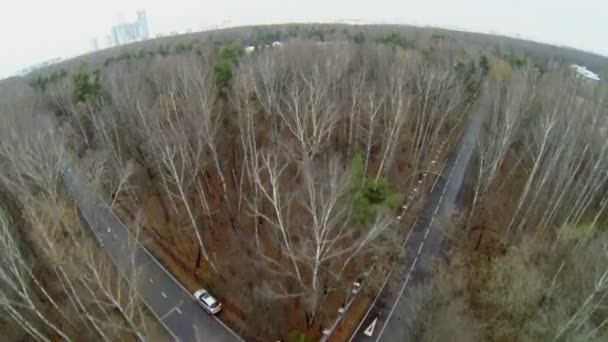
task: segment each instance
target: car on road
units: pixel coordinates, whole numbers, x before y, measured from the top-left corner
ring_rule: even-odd
[[[214,315],[220,312],[222,308],[222,304],[205,289],[200,289],[194,292],[194,296],[199,305],[209,313]]]

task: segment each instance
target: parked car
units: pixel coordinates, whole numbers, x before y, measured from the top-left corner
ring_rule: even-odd
[[[194,292],[194,296],[200,306],[204,309],[209,313],[214,315],[220,312],[222,308],[222,304],[205,289],[200,289]]]

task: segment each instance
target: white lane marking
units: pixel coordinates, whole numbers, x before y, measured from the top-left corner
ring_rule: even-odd
[[[401,291],[397,300],[394,304],[388,316],[389,321],[394,311],[397,303],[402,296],[405,288],[409,282],[412,272],[417,262],[418,257],[416,257],[407,275],[406,279],[402,285]],[[382,285],[376,295],[373,301],[365,314],[365,318],[369,315],[371,311],[374,307],[380,295],[384,290],[388,281],[393,274],[393,270],[391,270],[386,277]],[[401,248],[405,248],[413,230],[414,229],[410,229]],[[440,177],[435,177],[434,181],[429,192],[430,193],[434,190]],[[359,331],[364,320],[361,320],[355,331]],[[442,174],[445,169],[447,162],[440,168]],[[352,342],[356,335],[357,334],[353,334],[349,340],[349,342]],[[412,226],[416,226],[418,219],[417,217]],[[386,324],[385,324],[380,332],[380,337],[386,325]],[[451,176],[453,170],[453,168],[448,178],[448,183]],[[414,188],[414,192],[418,192],[418,188]],[[410,200],[412,196],[408,196],[408,200]],[[430,220],[434,221],[434,217]],[[430,230],[430,224],[428,230]]]
[[[182,314],[182,311],[177,307],[174,309],[180,314]]]
[[[427,229],[424,236],[424,239],[425,241],[430,231],[430,227],[428,228]]]
[[[422,249],[424,245],[425,241],[423,240],[419,247],[417,254],[418,255],[420,255]]]
[[[102,230],[97,219],[93,219],[91,210],[96,209],[95,203],[86,203],[87,201],[83,200],[84,191],[77,192],[77,185],[80,183],[78,179],[74,177],[69,184],[65,184],[68,186],[69,190],[73,197],[76,205],[82,214],[85,220],[88,224],[87,226],[93,231],[97,230],[102,231]],[[144,304],[161,323],[168,333],[170,334],[174,341],[181,341],[152,308],[146,300],[144,300]],[[104,213],[108,213],[117,220],[128,233],[126,226],[120,221],[112,211],[108,211],[104,206]],[[232,332],[240,341],[244,341],[240,337]],[[95,200],[94,196],[88,200],[90,201]],[[160,264],[154,258],[154,259],[160,267]],[[99,202],[99,198],[98,200],[93,202]],[[108,251],[107,255],[111,255]],[[150,253],[144,249],[145,252]]]
[[[372,323],[368,326],[364,332],[365,335],[371,337],[373,334],[374,329],[378,319],[377,316]]]
[[[168,271],[165,268],[139,241],[136,241],[136,245],[144,251],[147,255],[160,269],[164,271],[165,275],[169,276],[175,283],[181,287],[184,293],[191,294],[183,285],[183,284],[176,280],[174,276]],[[220,320],[217,317],[213,316],[214,319],[234,336],[240,341],[244,341],[237,333]],[[109,214],[112,216],[120,223],[127,233],[129,233],[128,228],[124,224],[116,215],[113,211],[109,211]],[[167,330],[171,332],[170,333],[175,339],[176,341],[180,341],[179,340],[167,326]],[[193,324],[193,328],[197,329],[196,328]]]
[[[165,293],[161,291],[161,295],[165,298],[167,298],[166,294]]]
[[[411,274],[413,271],[417,263],[418,256],[416,256],[416,259],[415,257],[414,261],[411,266],[410,270],[408,274],[408,278],[410,273]]]
[[[240,340],[238,341],[243,341],[245,340],[241,339],[239,335],[238,335],[229,327],[221,320],[214,315],[213,314],[213,318],[221,325],[227,330],[229,331],[235,336]]]
[[[375,340],[378,341],[382,335],[395,310],[398,303],[403,295],[405,289],[411,277],[413,268],[415,267],[418,258],[416,257],[406,277],[406,279],[402,285],[400,292],[390,311],[384,324],[381,329],[378,338]],[[449,184],[453,175],[455,167],[462,155],[462,151],[459,152],[454,163],[454,167],[450,170],[448,176],[446,180],[446,184]],[[429,228],[431,228],[439,207],[438,204],[428,226]],[[443,200],[444,195],[447,190],[447,186],[445,186],[438,202],[440,204]],[[436,177],[434,182],[431,188],[431,192],[433,191],[438,181],[439,177]],[[406,245],[410,235],[413,229],[408,233],[403,248]],[[392,273],[390,271],[385,282],[385,284]],[[445,170],[447,162],[443,165],[442,169]],[[371,306],[367,313],[368,314],[371,310]],[[414,227],[417,222],[417,220],[415,220]],[[381,287],[380,292],[384,289]],[[375,301],[372,306],[375,305]],[[353,338],[352,336],[350,342]],[[422,248],[422,244],[420,249]]]

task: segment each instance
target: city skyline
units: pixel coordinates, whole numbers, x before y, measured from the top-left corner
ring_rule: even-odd
[[[264,0],[254,3],[231,0],[214,3],[203,3],[190,0],[175,0],[169,4],[158,0],[109,0],[103,3],[85,4],[70,0],[58,0],[51,3],[23,0],[0,12],[0,41],[6,49],[0,67],[0,77],[12,74],[29,66],[58,57],[73,57],[91,50],[93,44],[92,37],[97,37],[96,45],[101,48],[107,45],[108,28],[115,24],[120,16],[116,13],[134,13],[139,9],[146,10],[150,24],[149,37],[175,32],[197,31],[204,27],[209,28],[227,23],[231,26],[296,22],[324,22],[343,21],[350,18],[366,22],[404,24],[438,27],[502,35],[574,48],[608,56],[608,46],[603,38],[603,33],[608,32],[608,23],[602,17],[608,10],[608,3],[600,0],[581,0],[575,3],[567,0],[539,0],[534,2],[515,0],[508,3],[496,1],[470,0],[453,1],[443,0],[412,1],[380,0],[373,3],[361,3],[339,0],[329,3],[312,0],[306,3],[294,1]],[[23,26],[25,21],[34,22],[37,25]],[[14,27],[23,28],[18,34],[14,33]]]
[[[105,34],[91,38],[91,50],[95,51],[100,49],[104,49],[137,41],[144,40],[149,38],[149,25],[147,19],[147,14],[145,10],[139,9],[136,13],[136,19],[131,21],[127,21],[123,18],[119,18],[119,22],[110,27],[106,34]]]

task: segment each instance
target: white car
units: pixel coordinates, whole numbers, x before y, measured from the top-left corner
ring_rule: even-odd
[[[200,306],[204,309],[209,313],[214,315],[220,312],[222,308],[222,304],[205,289],[200,289],[194,292],[194,296]]]

